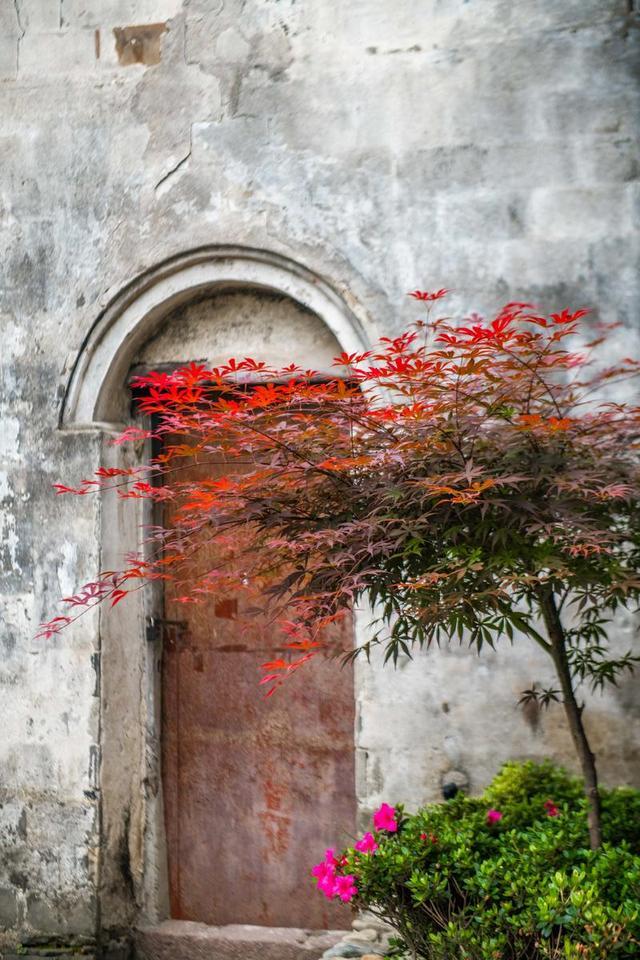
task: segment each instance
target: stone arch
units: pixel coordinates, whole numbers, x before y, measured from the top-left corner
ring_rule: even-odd
[[[116,429],[120,427],[125,411],[122,387],[136,350],[153,335],[169,312],[203,293],[235,287],[284,295],[320,318],[333,334],[342,348],[350,352],[366,349],[366,339],[361,322],[339,294],[323,278],[291,259],[265,250],[232,246],[211,246],[190,251],[164,261],[129,283],[109,304],[97,319],[86,338],[74,365],[63,400],[60,421],[61,429]]]

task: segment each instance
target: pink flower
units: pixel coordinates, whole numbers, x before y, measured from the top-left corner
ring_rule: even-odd
[[[341,876],[337,874],[336,868],[343,862],[336,859],[334,850],[331,848],[326,850],[324,860],[313,866],[311,873],[316,879],[318,890],[324,894],[329,900],[337,896],[344,902],[349,902],[357,892],[354,875]],[[375,843],[372,836],[371,840]]]
[[[388,832],[396,832],[398,828],[395,809],[386,803],[383,803],[379,809],[373,814],[373,822],[375,830],[384,830]]]
[[[329,863],[325,862],[321,862],[312,868],[312,873],[316,878],[318,888],[327,898],[331,898],[335,895],[336,889],[336,876],[335,867]]]
[[[317,864],[312,869],[312,874],[316,879],[318,889],[329,899],[336,895],[336,869],[338,862],[335,857],[335,853],[333,849],[327,849],[325,855],[325,860]]]
[[[339,878],[334,875],[329,875],[318,881],[318,890],[323,893],[326,898],[331,899],[337,894],[337,886]]]
[[[335,868],[325,862],[321,862],[313,866],[312,871],[312,875],[316,877],[319,881],[329,875],[335,875]]]
[[[559,815],[560,811],[558,807],[550,800],[546,800],[543,805],[546,811],[547,815],[551,817],[555,817]]]
[[[335,856],[335,851],[332,847],[325,850],[325,857],[324,862],[335,868],[338,864],[338,861]]]
[[[496,823],[500,821],[503,817],[503,813],[495,809],[489,809],[486,815],[487,823],[491,825]]]
[[[357,893],[357,888],[355,885],[355,877],[352,875],[338,876],[335,881],[335,895],[339,897],[345,903],[350,901]]]
[[[373,853],[378,849],[378,845],[373,836],[370,832],[366,832],[360,840],[355,843],[354,849],[362,853]]]
[[[331,876],[335,875],[335,867],[325,862],[321,862],[313,866],[312,871],[312,875],[316,877],[319,882],[327,876]]]

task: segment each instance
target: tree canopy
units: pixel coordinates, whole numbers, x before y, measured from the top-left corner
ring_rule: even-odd
[[[76,486],[58,485],[58,492],[83,495],[114,487],[119,497],[171,502],[171,523],[146,529],[143,549],[119,571],[109,571],[65,601],[72,611],[42,626],[43,635],[55,633],[92,604],[106,600],[115,604],[149,580],[173,579],[180,585],[179,602],[193,603],[243,592],[254,604],[268,603],[289,634],[289,655],[265,664],[269,692],[331,641],[327,628],[357,601],[370,602],[378,618],[362,651],[382,642],[390,660],[418,645],[456,639],[480,649],[500,636],[526,635],[553,657],[561,689],[527,691],[525,696],[566,701],[582,679],[598,688],[635,662],[633,651],[612,655],[605,625],[618,606],[637,606],[640,590],[640,406],[620,401],[620,383],[638,374],[638,361],[625,357],[610,367],[598,362],[612,329],[587,321],[585,309],[543,314],[527,303],[508,303],[491,321],[475,316],[461,322],[430,316],[447,291],[412,293],[427,309],[427,317],[396,337],[383,337],[372,350],[335,358],[335,377],[291,365],[277,370],[249,357],[211,369],[199,364],[139,376],[134,382],[148,426],[128,428],[117,443],[148,437],[161,443],[161,451],[140,467],[104,469]],[[211,464],[198,480],[180,476],[186,463]],[[217,542],[216,565],[202,564],[203,543]]]

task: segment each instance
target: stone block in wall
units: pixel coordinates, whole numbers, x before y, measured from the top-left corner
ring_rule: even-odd
[[[95,71],[97,61],[95,35],[93,30],[72,30],[55,32],[39,33],[26,32],[20,43],[19,75],[52,75],[63,74],[67,77],[77,74],[84,74]]]
[[[248,164],[257,144],[265,144],[268,139],[268,125],[264,117],[243,117],[223,122],[197,122],[192,125],[192,155],[195,162],[202,163],[218,164],[227,153],[241,170],[244,164]],[[231,174],[231,167],[227,173]]]
[[[485,44],[464,48],[461,54],[472,62],[474,90],[469,90],[469,96],[472,101],[476,91],[498,89],[508,76],[507,85],[510,90],[528,89],[532,91],[581,89],[584,81],[589,79],[583,63],[583,45],[578,37],[569,31],[550,31],[537,36],[533,45],[531,32],[522,33],[510,32],[506,35],[495,35]]]
[[[17,71],[18,53],[18,39],[11,36],[0,35],[0,80],[11,79],[15,77]]]
[[[488,88],[490,93],[484,92],[485,88],[459,99],[444,100],[438,104],[439,112],[446,118],[441,142],[452,144],[473,142],[480,145],[498,141],[508,141],[529,138],[536,135],[536,129],[532,124],[532,99],[527,92],[510,89],[507,85],[503,90],[496,86]]]
[[[420,194],[433,191],[467,188],[477,190],[486,185],[522,192],[531,187],[571,182],[577,175],[578,164],[576,158],[575,143],[560,137],[550,139],[507,140],[496,143],[477,144],[473,142],[419,149],[408,152],[400,157],[398,163],[398,178],[411,183]]]
[[[18,6],[7,2],[0,5],[0,78],[7,79],[15,75],[17,62],[19,39],[23,31],[23,20],[18,14]]]
[[[626,0],[542,0],[516,3],[511,0],[484,0],[480,6],[465,4],[463,0],[405,0],[401,3],[381,2],[377,0],[360,0],[360,2],[340,3],[336,6],[326,2],[314,4],[314,26],[318,31],[335,32],[338,42],[367,45],[376,44],[382,49],[396,55],[416,44],[427,50],[432,43],[441,46],[459,46],[465,43],[480,43],[484,45],[524,33],[532,40],[535,34],[550,33],[552,29],[576,27],[599,22],[606,23],[617,17],[623,18],[627,11]]]
[[[26,916],[27,922],[32,929],[38,931],[43,931],[56,930],[58,927],[58,919],[57,912],[47,900],[47,899],[35,893],[30,893],[27,898],[27,909]]]
[[[523,192],[535,186],[546,186],[571,183],[577,175],[577,165],[574,143],[561,137],[551,139],[529,139],[493,144],[488,148],[487,167],[487,179],[492,183],[499,183],[503,189],[510,188]]]
[[[440,146],[410,151],[398,161],[398,177],[414,184],[414,188],[422,193],[426,191],[476,185],[483,182],[487,174],[489,148],[471,143],[448,146]]]
[[[636,138],[617,138],[592,139],[582,144],[577,147],[578,159],[582,181],[594,183],[625,182],[636,180],[640,178],[640,146]]]
[[[13,928],[18,923],[18,910],[17,893],[15,889],[0,887],[0,930]]]
[[[60,8],[65,4],[52,0],[19,0],[15,5],[16,12],[19,16],[21,28],[25,33],[29,31],[37,32],[54,31],[60,29]]]
[[[109,30],[114,26],[123,27],[167,20],[179,14],[183,7],[183,0],[95,0],[89,3],[85,0],[64,0],[61,13],[61,28],[104,28]],[[43,0],[31,0],[37,4]]]
[[[515,4],[508,0],[504,0],[504,13],[509,15],[509,26],[516,30],[546,30],[550,28],[575,27],[601,22],[606,23],[617,17],[622,17],[628,12],[627,0],[564,0],[560,3],[556,0],[538,0],[534,3],[525,3]]]
[[[48,891],[28,893],[26,901],[26,925],[34,935],[41,934],[48,935],[44,942],[48,943],[52,935],[59,939],[68,936],[90,938],[95,928],[95,903],[92,895],[88,893],[75,897],[57,894],[53,898]],[[32,942],[36,942],[37,938],[32,938]]]
[[[540,127],[550,136],[575,137],[582,138],[588,135],[614,135],[621,136],[637,134],[640,115],[640,95],[630,89],[625,92],[608,92],[608,96],[603,96],[602,91],[593,89],[587,84],[580,90],[548,93],[539,96],[533,104],[538,114]]]
[[[529,209],[533,234],[551,239],[560,239],[574,237],[584,237],[592,241],[609,237],[624,236],[633,233],[633,194],[627,186],[614,184],[609,187],[574,189],[541,189],[533,191]]]
[[[525,224],[525,209],[523,199],[514,191],[491,190],[484,191],[477,187],[473,190],[448,191],[438,194],[436,205],[436,216],[439,227],[443,232],[449,231],[460,237],[468,237],[472,236],[493,239],[505,239],[523,235]]]
[[[219,16],[214,8],[207,16],[188,16],[186,23],[185,55],[188,63],[196,63],[204,69],[236,63],[244,63],[250,51],[250,44],[238,27],[228,23]]]

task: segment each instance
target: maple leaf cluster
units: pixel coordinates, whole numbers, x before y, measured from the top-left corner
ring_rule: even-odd
[[[57,617],[42,627],[42,636],[55,634],[89,606],[105,601],[114,604],[152,579],[179,581],[181,603],[243,595],[245,611],[266,603],[287,634],[290,655],[267,663],[264,681],[272,690],[320,649],[332,647],[327,628],[363,598],[373,606],[379,618],[364,650],[383,642],[391,660],[415,646],[463,636],[479,648],[517,630],[548,646],[537,626],[542,594],[550,591],[559,606],[571,609],[568,656],[574,675],[600,685],[634,664],[632,652],[613,660],[608,653],[603,613],[636,602],[640,593],[639,406],[597,398],[603,389],[638,374],[638,362],[628,358],[606,369],[593,360],[609,334],[606,327],[589,336],[584,309],[543,315],[528,303],[509,303],[489,322],[476,315],[466,322],[429,318],[397,336],[382,338],[373,350],[337,356],[332,379],[293,365],[277,370],[248,357],[210,369],[201,364],[137,376],[138,406],[150,426],[130,428],[117,442],[149,437],[161,443],[161,453],[136,469],[102,469],[76,486],[58,485],[58,492],[82,495],[110,488],[120,497],[170,503],[170,522],[147,531],[141,553],[65,600],[73,616]],[[447,290],[410,294],[431,311]],[[203,545],[216,541],[215,565],[203,564]],[[212,470],[186,477],[185,467],[195,462]],[[569,347],[571,339],[582,342],[579,353]]]

